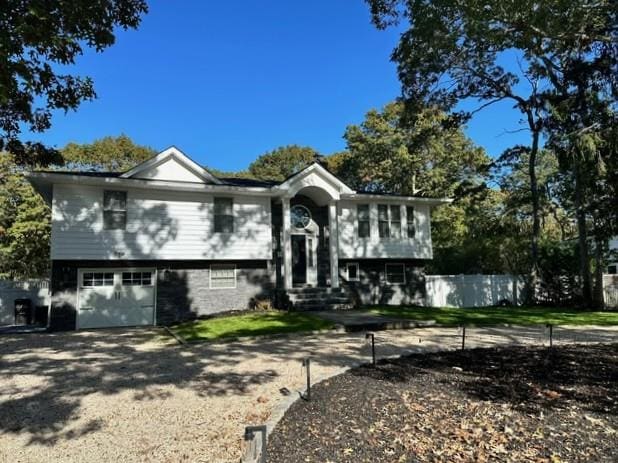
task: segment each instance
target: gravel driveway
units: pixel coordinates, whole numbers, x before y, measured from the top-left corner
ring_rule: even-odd
[[[305,379],[300,362],[303,357],[312,356],[312,375],[316,380],[338,372],[345,367],[368,359],[370,348],[365,342],[363,333],[302,336],[180,346],[157,330],[102,330],[86,332],[0,336],[0,461],[22,462],[77,461],[116,462],[162,461],[221,462],[238,461],[244,425],[266,422],[282,402],[298,396]],[[375,336],[378,356],[399,355],[405,352],[457,348],[462,341],[457,329],[423,328],[413,330],[380,332]],[[467,346],[547,342],[547,333],[541,328],[467,329]],[[617,341],[616,328],[554,330],[554,342]]]

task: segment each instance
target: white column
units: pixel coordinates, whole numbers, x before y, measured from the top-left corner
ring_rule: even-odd
[[[284,289],[292,289],[292,260],[291,237],[290,199],[288,198],[282,198],[283,232],[283,268],[282,268],[284,280]]]
[[[331,288],[339,288],[338,245],[338,236],[337,213],[337,205],[334,201],[329,204],[329,246],[330,258],[331,280]]]

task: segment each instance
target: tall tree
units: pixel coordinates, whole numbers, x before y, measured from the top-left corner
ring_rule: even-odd
[[[147,12],[146,0],[103,0],[41,1],[6,0],[0,3],[0,149],[15,152],[21,150],[18,138],[23,126],[35,132],[41,132],[51,127],[52,111],[57,110],[75,110],[82,101],[91,99],[96,96],[92,80],[88,77],[59,73],[60,67],[74,64],[85,48],[92,48],[98,52],[114,44],[116,28],[138,28],[142,14]]]
[[[426,108],[413,119],[406,117],[403,102],[393,102],[385,106],[382,111],[370,110],[361,124],[349,126],[345,133],[349,154],[341,163],[342,176],[352,186],[358,189],[411,195],[438,196],[454,196],[468,189],[482,186],[491,161],[482,148],[476,146],[459,129],[444,126],[446,116],[436,109]]]
[[[385,28],[405,18],[408,26],[392,56],[397,63],[405,96],[412,107],[430,103],[452,112],[462,100],[475,99],[482,101],[479,109],[498,101],[509,99],[522,114],[531,136],[530,144],[525,151],[528,157],[533,220],[530,249],[531,255],[530,284],[535,288],[538,275],[538,245],[540,233],[540,204],[536,168],[545,113],[551,99],[555,98],[556,70],[574,51],[581,63],[593,66],[599,63],[610,63],[600,71],[606,80],[616,80],[616,3],[611,0],[411,0],[368,0],[376,27]],[[516,54],[520,70],[514,72],[505,68],[502,59],[506,53]],[[460,113],[457,118],[469,118],[472,112]]]
[[[260,156],[253,162],[249,166],[248,170],[251,175],[258,179],[271,180],[283,180],[289,176],[301,170],[313,162],[318,160],[320,156],[318,152],[311,147],[307,147],[295,145],[287,145],[266,153]]]
[[[136,144],[126,135],[122,134],[116,137],[109,136],[96,140],[92,143],[86,144],[69,143],[65,147],[61,149],[61,154],[66,164],[63,168],[67,170],[125,171],[155,155],[156,151],[150,147]]]
[[[24,178],[22,174],[23,167],[16,165],[14,156],[6,152],[0,154],[0,276],[4,278],[30,278],[46,276],[48,271],[49,260],[50,210],[41,197]]]

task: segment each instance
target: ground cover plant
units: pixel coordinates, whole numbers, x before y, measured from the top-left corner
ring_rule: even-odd
[[[288,411],[269,438],[269,462],[461,462],[465,461],[596,462],[618,462],[617,436],[618,428],[618,344],[609,344],[553,348],[521,347],[419,354],[379,363],[377,367],[364,366],[328,380],[312,388],[311,402],[299,400]]]

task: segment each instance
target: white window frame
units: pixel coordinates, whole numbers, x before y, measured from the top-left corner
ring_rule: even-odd
[[[211,264],[209,268],[209,288],[214,290],[223,289],[237,289],[237,268],[235,264]],[[213,267],[218,267],[229,267],[233,268],[234,272],[234,286],[228,286],[220,287],[222,286],[214,287],[212,285],[212,279]]]
[[[385,265],[385,269],[384,280],[386,284],[393,285],[404,285],[407,283],[406,272],[406,265],[403,263],[386,263]],[[403,282],[392,282],[388,280],[388,267],[391,266],[401,266],[403,269]]]
[[[356,282],[360,281],[360,270],[359,263],[357,262],[353,262],[349,263],[346,263],[346,277],[347,281],[356,281]],[[353,279],[349,277],[349,267],[351,266],[355,266],[356,268],[356,278]]]
[[[125,190],[117,190],[103,189],[102,212],[102,229],[105,231],[110,231],[119,230],[126,231],[127,227],[128,217],[128,192]],[[120,193],[124,194],[124,209],[115,209],[110,207],[108,208],[105,203],[105,199],[107,194],[113,194],[116,193]],[[112,228],[107,227],[106,222],[106,213],[124,213],[124,222],[122,227]]]

